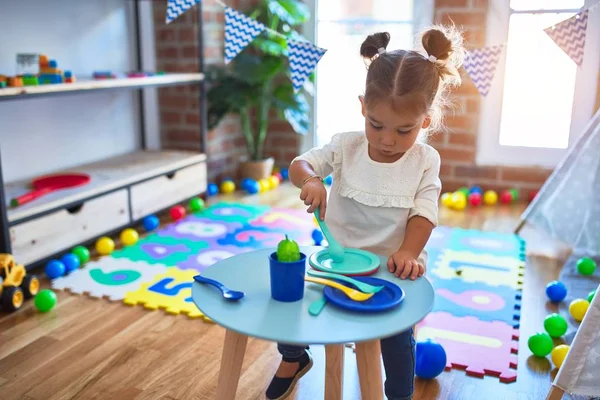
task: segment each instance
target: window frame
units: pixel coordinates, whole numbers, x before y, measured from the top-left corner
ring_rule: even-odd
[[[598,86],[598,72],[600,68],[600,9],[596,9],[593,13],[589,13],[583,64],[578,69],[575,84],[574,98],[568,148],[564,149],[512,146],[502,146],[499,141],[507,48],[502,52],[490,90],[486,97],[481,96],[481,108],[479,120],[476,163],[483,166],[504,165],[518,167],[531,167],[554,168],[565,156],[573,144],[580,136],[595,111],[596,90],[589,90]],[[497,0],[488,4],[486,46],[507,43],[508,39],[509,20],[511,15],[510,0]],[[586,0],[583,9],[591,7],[598,0]]]
[[[434,21],[435,11],[435,0],[413,0],[413,38]],[[317,132],[317,119],[318,85],[315,84],[312,88],[313,95],[309,99],[311,121],[307,134],[302,136],[299,149],[300,153],[304,153],[317,145],[318,141]],[[318,26],[318,4],[319,0],[306,0],[305,3],[309,8],[311,13],[311,17],[305,24],[303,28],[303,35],[310,41],[316,44]],[[316,71],[318,74],[318,64]]]

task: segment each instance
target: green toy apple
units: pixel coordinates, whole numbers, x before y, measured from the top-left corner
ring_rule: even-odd
[[[277,247],[277,252],[276,252],[278,260],[282,262],[292,262],[300,260],[301,256],[300,255],[300,250],[298,244],[294,241],[289,239],[287,235],[285,235],[285,239],[280,242]]]

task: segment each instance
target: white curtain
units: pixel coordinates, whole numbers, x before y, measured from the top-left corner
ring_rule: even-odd
[[[590,256],[600,255],[600,110],[598,110],[578,140],[541,188],[536,198],[523,213],[522,219],[538,227],[577,250]]]

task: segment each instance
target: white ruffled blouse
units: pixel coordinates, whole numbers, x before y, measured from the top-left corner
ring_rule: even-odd
[[[329,143],[319,148],[315,148],[293,159],[307,161],[318,174],[324,177],[332,174],[333,182],[328,201],[325,220],[331,232],[343,246],[363,249],[387,257],[394,253],[402,244],[408,220],[414,216],[423,216],[437,226],[438,222],[438,201],[441,190],[441,182],[439,178],[440,162],[439,153],[431,146],[417,142],[398,160],[392,163],[383,163],[372,160],[368,154],[368,143],[364,132],[337,133]],[[418,260],[426,265],[427,255],[424,250]]]

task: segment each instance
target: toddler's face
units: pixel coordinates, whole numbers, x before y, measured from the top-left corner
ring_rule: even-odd
[[[365,128],[366,136],[370,146],[369,154],[374,161],[383,162],[394,162],[413,146],[421,129],[428,127],[430,120],[427,115],[413,106],[414,102],[399,100],[393,105],[388,102],[377,102],[367,107],[361,95],[362,113],[365,118]]]

